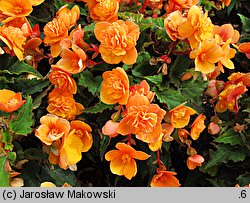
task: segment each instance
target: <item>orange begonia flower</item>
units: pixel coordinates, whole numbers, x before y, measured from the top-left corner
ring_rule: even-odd
[[[178,135],[181,142],[184,143],[186,142],[188,135],[190,135],[190,133],[185,129],[178,129]]]
[[[238,31],[234,29],[232,25],[230,24],[224,24],[221,26],[214,25],[214,30],[215,38],[217,42],[219,45],[223,43],[224,41],[224,43],[230,39],[233,40],[229,43],[237,43],[239,39],[240,35]]]
[[[75,102],[75,101],[72,94],[71,93],[64,90],[58,89],[60,88],[55,88],[49,95],[47,111],[52,114],[54,114],[60,117],[64,118],[68,120],[72,120],[75,119],[76,115],[80,115],[84,109],[83,105],[82,105],[79,103]]]
[[[79,137],[80,138],[82,143],[83,143],[83,148],[82,146],[81,152],[86,152],[91,148],[93,141],[92,136],[91,134],[92,130],[90,126],[84,122],[79,120],[73,120],[75,121],[71,121],[71,130],[75,130],[74,133],[74,135]]]
[[[18,17],[20,18],[15,18],[12,20],[4,24],[4,26],[8,27],[11,26],[16,28],[20,28],[22,30],[24,37],[28,37],[32,35],[32,31],[33,32],[30,24],[26,17]]]
[[[72,75],[60,69],[54,68],[51,72],[49,78],[50,82],[57,88],[68,91],[73,94],[76,94],[77,90],[77,86],[75,80],[70,76]]]
[[[231,83],[235,84],[239,84],[237,83],[241,82],[246,86],[250,86],[250,73],[242,73],[238,72],[236,73],[232,73],[228,78],[230,85]]]
[[[201,166],[204,161],[204,158],[200,155],[196,154],[192,156],[189,156],[188,160],[187,158],[187,166],[190,170],[194,170],[197,166]]]
[[[105,154],[105,158],[107,161],[111,161],[110,165],[110,169],[112,173],[120,176],[124,175],[126,178],[130,180],[136,175],[137,171],[137,165],[135,159],[141,160],[145,160],[149,158],[151,156],[141,151],[136,151],[135,149],[128,145],[120,142],[120,143],[115,144],[117,145],[115,147],[119,150],[112,150],[108,152]]]
[[[22,100],[22,96],[20,92],[16,93],[10,90],[6,89],[2,89],[1,91],[0,89],[0,110],[9,113],[15,111],[18,109],[24,104],[26,100]]]
[[[65,47],[62,47],[61,51],[61,57],[62,57],[56,64],[51,66],[53,68],[58,68],[62,70],[71,74],[76,74],[82,72],[86,67],[86,62],[87,56],[84,50],[81,49],[81,48],[74,44],[72,44],[72,52],[69,48]]]
[[[154,152],[155,152],[161,149],[162,145],[162,143],[163,133],[161,133],[159,137],[156,141],[152,143],[148,143],[149,149]]]
[[[220,0],[218,1],[222,2],[222,6],[224,9],[224,6],[229,6],[231,4],[231,0]]]
[[[180,105],[169,111],[170,115],[170,121],[173,127],[176,128],[182,128],[186,126],[189,122],[190,118],[190,116],[195,114],[196,112],[195,110],[190,107],[184,106],[186,104],[184,103]]]
[[[119,134],[117,132],[119,124],[118,122],[115,122],[111,120],[110,120],[106,122],[102,129],[102,134],[109,136],[110,138],[115,137]]]
[[[193,140],[197,140],[198,139],[200,134],[206,127],[204,124],[204,122],[206,118],[206,116],[202,114],[198,115],[200,116],[196,116],[198,117],[196,118],[191,126],[190,136],[191,136]]]
[[[118,20],[119,1],[120,0],[97,0],[97,4],[93,7],[90,10],[90,16],[93,20],[94,21],[100,21],[113,22],[117,20]]]
[[[169,13],[173,12],[174,11],[178,11],[182,12],[182,10],[190,9],[193,5],[195,5],[200,1],[198,0],[169,0],[167,4],[165,6],[166,12]]]
[[[238,48],[239,51],[245,53],[248,59],[250,59],[250,42],[245,42],[241,44],[240,44]]]
[[[15,55],[17,56],[19,60],[23,60],[24,44],[25,46],[26,38],[23,32],[20,28],[16,28],[11,26],[5,27],[7,26],[3,26],[1,27],[0,28],[0,39],[7,45],[9,49],[14,51]]]
[[[209,122],[211,123],[208,125],[208,133],[212,135],[214,135],[218,134],[221,130],[219,125],[213,122]]]
[[[232,112],[238,112],[239,108],[238,105],[238,100],[241,96],[241,95],[247,91],[248,91],[245,85],[241,82],[236,85],[237,84],[229,84],[219,95],[219,100],[216,105],[216,111],[220,113],[225,112],[227,109],[231,111]]]
[[[215,40],[204,40],[206,41],[202,41],[198,47],[194,50],[190,52],[190,55],[189,55],[191,59],[195,59],[195,69],[196,71],[200,71],[205,74],[213,72],[215,69],[215,63],[222,59],[223,57],[223,51],[221,47],[217,44],[216,44]]]
[[[111,71],[105,71],[102,76],[103,78],[103,82],[102,87],[100,93],[100,98],[103,103],[109,104],[113,104],[118,103],[122,105],[128,104],[127,103],[129,95],[129,81],[128,77],[126,73],[123,68],[117,67],[119,68],[114,69]]]
[[[143,95],[135,95],[131,97],[130,96],[127,106],[127,111],[125,117],[120,121],[117,132],[123,135],[127,135],[132,133],[136,135],[137,139],[139,139],[147,143],[152,143],[157,141],[159,137],[162,132],[162,129],[161,122],[166,112],[162,109],[156,104],[150,104],[147,97]]]
[[[174,176],[178,173],[175,172],[163,170],[157,170],[157,174],[152,178],[150,185],[152,187],[179,187],[180,185],[179,180]]]
[[[95,26],[94,32],[97,40],[101,42],[99,49],[103,60],[107,63],[112,64],[117,64],[121,62],[121,61],[127,65],[131,65],[135,63],[138,55],[135,47],[136,45],[136,41],[138,40],[140,32],[139,28],[134,22],[118,20],[112,23],[106,22],[97,22]]]
[[[185,21],[178,26],[178,31],[180,36],[184,38],[188,38],[190,45],[193,50],[195,48],[200,44],[198,43],[204,40],[213,38],[214,35],[213,30],[214,27],[212,23],[210,18],[208,17],[208,13],[203,14],[201,10],[198,6],[195,5],[190,8],[186,21]]]
[[[137,95],[135,94],[140,94],[146,96],[148,99],[150,103],[151,103],[154,98],[155,94],[154,92],[150,91],[150,87],[146,80],[143,80],[139,83],[141,84],[136,84],[130,87],[129,92],[130,90],[130,96]]]
[[[164,25],[167,33],[170,38],[174,41],[176,41],[178,39],[183,39],[185,38],[181,37],[178,31],[178,26],[185,21],[185,19],[180,12],[181,11],[175,11],[171,13],[170,13],[164,21]]]
[[[210,80],[208,84],[207,90],[204,93],[209,96],[213,98],[214,99],[216,99],[220,92],[224,89],[225,83],[224,81],[220,80]]]
[[[57,57],[60,53],[61,52],[60,43],[62,40],[68,36],[68,29],[62,20],[63,19],[59,19],[55,18],[54,19],[46,24],[44,28],[44,36],[45,34],[44,42],[46,45],[50,45],[51,47],[51,53],[52,57]]]
[[[70,130],[70,123],[66,119],[60,118],[58,116],[50,114],[41,117],[40,122],[41,124],[35,132],[35,136],[39,138],[44,144],[48,145],[52,145],[54,141],[58,140],[64,136],[67,136]]]

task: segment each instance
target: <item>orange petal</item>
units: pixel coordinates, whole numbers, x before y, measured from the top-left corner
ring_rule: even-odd
[[[126,178],[130,180],[136,175],[137,171],[137,167],[136,163],[134,159],[130,159],[130,162],[126,162],[125,166],[124,167],[123,173]]]
[[[137,51],[135,47],[133,47],[133,48],[127,51],[122,60],[123,63],[129,65],[131,65],[135,63],[138,56]]]
[[[104,31],[112,24],[108,22],[97,22],[95,26],[94,31],[95,36],[97,39],[97,40],[101,42],[102,40]]]
[[[111,161],[112,160],[117,159],[123,155],[121,151],[117,150],[112,150],[110,151],[105,154],[105,158],[107,161]]]
[[[147,154],[147,153],[140,151],[136,151],[132,153],[131,156],[135,159],[141,160],[145,160],[149,158],[150,157],[152,156]]]

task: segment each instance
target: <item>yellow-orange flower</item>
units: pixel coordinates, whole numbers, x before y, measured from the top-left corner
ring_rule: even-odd
[[[178,135],[181,142],[184,143],[186,142],[188,135],[190,135],[190,133],[185,129],[178,129]]]
[[[200,71],[205,74],[213,72],[215,69],[215,63],[222,59],[223,57],[223,51],[221,47],[217,44],[216,44],[215,40],[205,40],[200,43],[200,44],[195,50],[191,51],[189,56],[190,56],[191,59],[195,59],[195,69],[196,71]]]
[[[190,107],[184,106],[186,104],[184,103],[180,105],[169,111],[170,117],[170,121],[173,127],[176,128],[182,128],[186,126],[189,122],[190,118],[190,116],[195,114],[196,112],[195,110]]]
[[[129,95],[129,81],[128,77],[126,73],[122,68],[118,67],[118,68],[111,70],[113,71],[108,71],[104,72],[102,76],[103,78],[103,82],[102,87],[100,93],[100,98],[103,103],[109,104],[113,104],[118,103],[122,105],[128,104],[127,103]]]
[[[77,86],[75,81],[71,76],[70,74],[66,72],[56,68],[52,70],[49,77],[51,83],[57,88],[68,91],[73,94],[76,94],[77,90]]]
[[[241,96],[241,95],[247,91],[247,89],[245,85],[241,82],[240,81],[237,85],[235,84],[229,84],[219,95],[219,100],[216,105],[216,111],[220,113],[225,112],[227,109],[231,111],[232,112],[238,112],[239,109],[238,104],[238,100]]]
[[[204,122],[206,118],[206,116],[202,114],[200,114],[194,121],[192,125],[191,126],[190,136],[191,136],[193,140],[197,140],[199,138],[200,134],[206,127],[204,124]]]
[[[240,82],[241,82],[246,86],[250,86],[250,73],[244,73],[236,72],[238,73],[233,73],[228,77],[229,83],[238,84]]]
[[[1,27],[0,28],[0,39],[7,45],[9,49],[14,51],[15,55],[17,56],[19,60],[23,60],[24,44],[25,46],[26,38],[23,32],[20,28],[16,28],[11,26],[5,27],[7,26],[3,26]]]
[[[60,56],[62,57],[56,64],[51,66],[53,68],[58,68],[62,70],[71,74],[76,74],[82,72],[86,67],[86,62],[87,56],[84,50],[83,50],[75,44],[72,44],[72,52],[69,48],[65,47],[62,47],[61,51],[62,51]]]
[[[97,40],[101,42],[99,49],[103,60],[107,63],[112,64],[117,64],[121,62],[121,61],[126,64],[131,65],[135,63],[138,55],[135,47],[136,45],[136,41],[138,40],[140,32],[139,28],[134,22],[118,20],[112,23],[106,22],[97,22],[95,26],[94,32]]]
[[[181,37],[186,38],[188,38],[190,45],[193,50],[195,48],[200,44],[198,43],[204,40],[213,38],[214,34],[213,32],[214,26],[211,21],[211,20],[208,16],[208,15],[207,11],[204,15],[199,6],[194,5],[190,8],[186,21],[185,21],[178,26],[178,31]]]
[[[245,53],[248,59],[250,59],[250,42],[245,42],[241,44],[240,44],[238,48],[239,51]]]
[[[182,12],[182,10],[190,9],[191,7],[199,2],[199,0],[169,0],[167,4],[165,6],[166,12],[169,13],[170,13],[174,11],[178,11]]]
[[[55,18],[54,19],[46,24],[44,28],[44,36],[45,34],[44,42],[46,45],[50,45],[51,47],[51,53],[52,57],[57,57],[60,53],[61,52],[60,43],[64,38],[68,36],[68,29],[62,20],[63,19],[59,19]]]
[[[153,143],[157,141],[160,136],[162,132],[162,129],[161,122],[166,112],[162,109],[156,104],[150,104],[147,97],[143,95],[135,95],[130,97],[127,106],[127,111],[125,117],[120,121],[117,132],[123,135],[127,135],[132,133],[136,135],[137,139],[139,139],[147,143]]]
[[[75,130],[74,133],[74,135],[79,137],[80,138],[82,143],[83,143],[83,148],[82,146],[81,152],[86,152],[91,148],[93,141],[92,136],[91,134],[92,130],[90,126],[84,122],[79,120],[73,120],[75,121],[71,121],[71,130]]]
[[[22,96],[20,92],[16,93],[10,90],[6,89],[2,89],[1,91],[0,89],[0,110],[9,113],[15,111],[18,109],[24,104],[26,100],[22,100]]]
[[[190,170],[194,170],[197,166],[201,166],[204,161],[204,158],[200,155],[196,154],[192,156],[189,156],[188,160],[187,158],[187,166]]]
[[[128,145],[124,143],[117,143],[115,147],[119,150],[112,150],[108,152],[105,154],[105,158],[107,161],[111,161],[110,165],[110,169],[112,173],[120,176],[124,175],[126,178],[130,180],[136,175],[137,171],[137,165],[135,159],[141,160],[145,160],[149,158],[151,156],[141,151],[136,151],[135,149]]]
[[[68,120],[72,120],[75,119],[76,115],[80,115],[84,109],[83,105],[82,105],[79,103],[75,102],[75,101],[72,94],[71,93],[64,90],[58,89],[60,88],[55,88],[49,95],[49,101],[48,99],[49,106],[48,104],[47,110],[49,113],[54,114],[60,117],[64,118]]]
[[[58,140],[64,136],[67,136],[70,130],[70,123],[65,119],[57,117],[59,116],[49,114],[42,117],[41,116],[40,122],[41,124],[35,132],[35,136],[39,138],[44,144],[48,145],[52,145],[54,141]]]
[[[97,4],[90,9],[90,14],[91,18],[95,21],[100,21],[113,22],[117,20],[118,20],[119,1],[120,0],[97,0]]]
[[[234,29],[232,25],[230,24],[224,24],[221,26],[214,25],[214,30],[215,38],[217,42],[219,45],[223,43],[224,42],[228,41],[230,39],[232,40],[231,43],[237,43],[239,39],[240,35],[238,31]]]
[[[164,25],[167,33],[170,38],[174,41],[176,41],[178,39],[183,39],[185,38],[181,37],[178,31],[178,26],[185,21],[185,18],[183,18],[181,13],[179,12],[181,11],[173,11],[175,12],[171,12],[164,20]]]
[[[65,26],[69,29],[76,24],[76,23],[80,16],[80,10],[78,6],[76,5],[71,9],[68,8],[68,4],[67,4],[63,6],[57,11],[56,16],[57,19],[60,19],[64,22]]]
[[[152,187],[179,187],[180,185],[179,180],[174,176],[178,173],[175,172],[163,170],[157,170],[157,174],[152,178],[150,185]]]

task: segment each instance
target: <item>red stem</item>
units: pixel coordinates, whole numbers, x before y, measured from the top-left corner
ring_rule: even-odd
[[[129,133],[127,140],[128,140],[127,143],[129,145],[131,145],[131,139],[132,135],[130,134]]]
[[[160,152],[159,149],[156,153],[157,157],[157,161],[159,168],[163,165],[162,164],[160,158]]]

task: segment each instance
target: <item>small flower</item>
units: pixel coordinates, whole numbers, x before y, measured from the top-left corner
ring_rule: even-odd
[[[219,125],[213,122],[211,122],[208,126],[208,133],[212,135],[215,135],[219,133],[220,131],[221,130]]]
[[[95,26],[94,32],[97,40],[101,42],[99,49],[103,60],[107,63],[112,64],[117,64],[121,62],[121,61],[127,65],[131,65],[135,63],[138,55],[135,47],[136,45],[136,41],[138,40],[140,32],[139,27],[133,22],[129,21],[125,22],[121,20],[116,21],[111,23],[107,22],[97,22]]]
[[[241,44],[240,44],[238,48],[239,51],[245,53],[247,58],[250,59],[250,42],[245,42]]]
[[[27,100],[22,100],[22,96],[20,92],[16,93],[12,91],[7,89],[2,89],[4,90],[0,90],[0,110],[5,112],[8,113],[15,111],[21,107],[25,102]]]
[[[170,121],[173,127],[176,128],[182,128],[186,126],[189,122],[190,118],[190,116],[195,114],[196,112],[195,110],[190,107],[184,106],[186,104],[184,103],[180,105],[169,111],[170,117]]]
[[[103,78],[103,82],[102,87],[100,93],[100,97],[102,102],[108,104],[113,104],[118,103],[122,105],[128,104],[127,103],[129,95],[129,81],[128,77],[126,73],[122,68],[118,67],[118,68],[111,70],[113,71],[108,71],[104,72],[102,76]]]
[[[137,171],[137,165],[135,159],[141,160],[145,160],[149,158],[151,156],[141,151],[136,151],[135,149],[128,145],[120,142],[116,144],[116,148],[119,150],[112,150],[108,152],[105,154],[105,158],[107,161],[111,161],[110,164],[110,169],[112,173],[120,176],[124,175],[126,178],[130,180],[136,175]]]
[[[238,72],[236,73],[232,73],[228,78],[229,82],[227,83],[231,84],[234,83],[232,84],[237,84],[241,82],[246,86],[250,86],[250,73],[242,73]]]
[[[54,141],[56,141],[63,137],[63,136],[67,136],[70,130],[70,123],[65,119],[57,117],[59,116],[49,114],[42,117],[41,116],[40,122],[41,124],[35,132],[35,136],[39,138],[44,144],[48,145],[52,145]]]
[[[200,134],[206,127],[204,124],[204,120],[206,119],[206,116],[202,114],[198,115],[200,116],[196,116],[198,117],[196,118],[191,126],[190,136],[191,136],[193,140],[197,140],[198,139]]]
[[[48,187],[46,188],[51,187],[57,187],[54,183],[50,182],[42,182],[40,185],[40,187]]]
[[[180,141],[183,143],[185,143],[185,142],[190,134],[186,129],[178,129],[178,133]]]
[[[179,180],[174,176],[178,173],[175,172],[163,170],[157,170],[157,174],[152,178],[150,185],[152,187],[179,187],[180,185]]]
[[[194,170],[197,166],[201,166],[204,161],[204,158],[200,155],[196,154],[192,156],[189,156],[188,160],[187,158],[187,166],[190,170]]]
[[[230,24],[224,24],[221,26],[214,25],[214,30],[215,38],[218,43],[218,44],[222,44],[231,39],[231,42],[229,43],[237,43],[239,39],[240,35],[238,31],[234,29],[232,25]]]
[[[181,12],[186,9],[189,9],[194,5],[198,4],[199,0],[169,0],[167,4],[165,6],[166,12],[169,13],[170,13],[174,11],[179,11]]]
[[[108,136],[112,138],[112,137],[116,137],[118,134],[117,132],[119,124],[118,122],[115,122],[111,120],[110,120],[106,122],[102,129],[102,132],[103,134]]]

